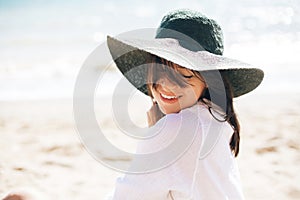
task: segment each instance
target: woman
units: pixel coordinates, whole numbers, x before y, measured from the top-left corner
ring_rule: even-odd
[[[144,199],[243,199],[239,173],[234,157],[239,154],[240,126],[233,107],[232,99],[252,91],[260,84],[263,78],[263,71],[241,62],[221,56],[223,52],[223,39],[220,26],[213,20],[206,17],[199,12],[187,10],[178,10],[168,14],[163,18],[155,38],[151,40],[108,38],[108,46],[111,54],[117,66],[127,79],[138,89],[152,99],[153,105],[148,113],[149,133],[156,137],[149,137],[138,144],[137,153],[151,155],[153,159],[146,159],[141,162],[138,158],[133,161],[131,167],[131,172],[145,170],[140,174],[127,174],[122,178],[118,178],[112,199]]]

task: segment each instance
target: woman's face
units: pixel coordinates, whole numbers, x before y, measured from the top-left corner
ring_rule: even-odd
[[[181,74],[188,83],[185,87],[181,87],[174,81],[169,80],[167,77],[160,77],[157,82],[155,87],[151,87],[152,94],[160,109],[164,114],[177,113],[186,108],[193,106],[197,102],[205,87],[205,83],[199,78],[191,71],[185,68],[179,67],[177,70],[179,74]]]

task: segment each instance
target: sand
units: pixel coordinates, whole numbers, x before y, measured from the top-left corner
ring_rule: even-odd
[[[103,166],[90,155],[83,146],[76,130],[75,123],[73,119],[72,100],[65,99],[61,100],[51,100],[0,102],[0,197],[11,191],[25,191],[40,199],[103,199],[113,188],[115,180],[121,173]],[[240,154],[237,159],[240,169],[244,192],[247,199],[271,199],[275,200],[292,199],[300,199],[300,177],[299,173],[300,165],[300,94],[272,95],[251,94],[236,100],[236,109],[242,125]],[[102,126],[114,135],[121,144],[123,140],[118,139],[117,131],[106,110],[98,110],[104,118]],[[145,119],[137,106],[135,119]],[[125,140],[123,145],[126,149]]]

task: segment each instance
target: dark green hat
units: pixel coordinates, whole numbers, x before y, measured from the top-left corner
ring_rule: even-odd
[[[163,19],[159,27],[155,38],[148,40],[144,39],[120,38],[107,37],[107,43],[111,54],[118,68],[129,81],[138,89],[145,94],[148,95],[146,84],[147,82],[147,63],[155,56],[165,59],[185,68],[201,72],[214,71],[219,71],[222,76],[226,76],[233,89],[233,96],[237,97],[247,93],[255,89],[262,81],[264,74],[262,70],[245,63],[232,59],[221,56],[223,52],[223,40],[221,28],[215,21],[206,17],[198,12],[187,10],[177,10],[166,15]]]
[[[207,51],[218,55],[222,55],[224,46],[223,43],[223,36],[221,28],[215,20],[208,18],[202,14],[196,11],[189,10],[183,9],[185,10],[178,10],[171,12],[164,16],[157,31],[156,38],[171,38],[181,39],[183,36],[179,35],[180,38],[175,34],[178,32],[182,33],[196,41],[199,44]],[[175,31],[168,31],[173,30]]]

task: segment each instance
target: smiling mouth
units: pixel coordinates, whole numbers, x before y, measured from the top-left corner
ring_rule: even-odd
[[[163,102],[168,103],[173,103],[177,102],[180,97],[181,96],[171,96],[160,93],[160,97]]]

